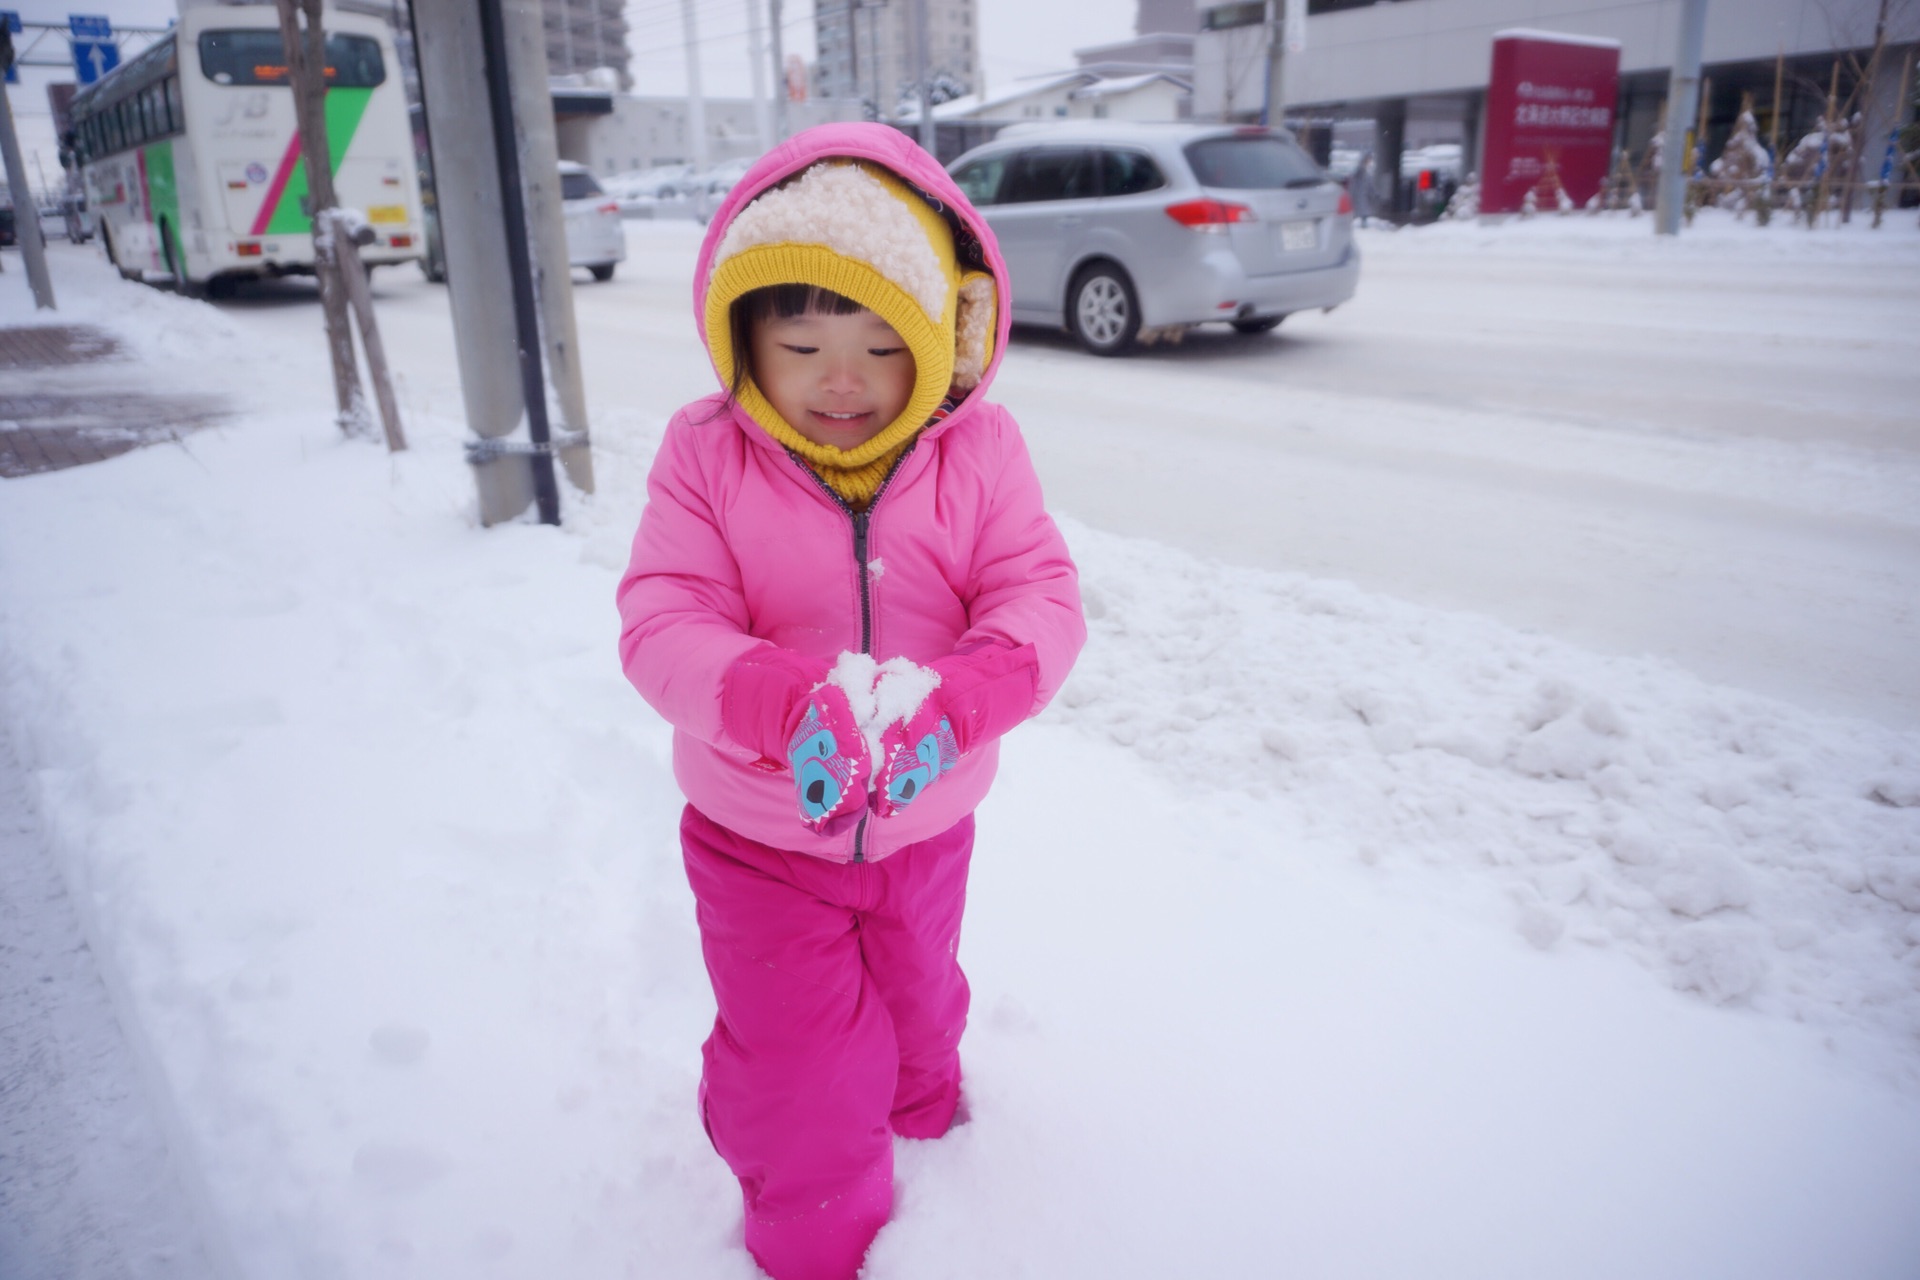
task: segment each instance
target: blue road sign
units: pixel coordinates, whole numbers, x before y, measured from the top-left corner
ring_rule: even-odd
[[[117,67],[120,61],[118,47],[110,42],[74,39],[71,43],[77,78],[81,85],[92,84]]]
[[[18,34],[23,33],[23,26],[20,14],[16,11],[0,10],[0,21],[11,33]],[[10,64],[6,70],[4,78],[7,84],[19,84],[18,66]]]
[[[72,54],[78,80],[81,85],[92,84],[119,65],[119,50],[113,39],[110,19],[106,16],[70,14],[69,20]]]

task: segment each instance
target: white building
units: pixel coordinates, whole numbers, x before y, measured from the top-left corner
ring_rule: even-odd
[[[601,176],[690,161],[693,154],[688,128],[689,100],[683,96],[645,96],[617,93],[606,88],[558,83],[552,85],[560,158],[582,163]],[[754,102],[749,98],[708,97],[704,101],[708,158],[714,162],[756,156],[764,149]],[[821,123],[860,119],[858,102],[813,100],[787,103],[788,128],[791,133]]]
[[[818,97],[860,99],[871,105],[875,118],[894,119],[901,114],[903,100],[917,96],[913,12],[923,2],[927,21],[927,67],[929,84],[944,84],[955,93],[977,92],[984,84],[980,68],[977,6],[975,0],[821,0],[814,8],[817,57],[813,71],[813,94]]]
[[[627,40],[629,29],[625,16],[626,0],[542,0],[542,14],[550,73],[557,76],[608,68],[618,77],[618,88],[629,89],[633,86]]]
[[[970,95],[934,107],[933,116],[939,122],[972,121],[1002,124],[1051,119],[1113,119],[1143,121],[1171,121],[1184,118],[1191,95],[1191,82],[1170,73],[1156,72],[1108,78],[1085,70],[1028,80],[989,96]]]

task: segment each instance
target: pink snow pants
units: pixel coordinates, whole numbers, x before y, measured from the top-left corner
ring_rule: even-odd
[[[892,1207],[892,1137],[937,1138],[951,1126],[959,1099],[959,1046],[970,994],[956,954],[974,830],[971,814],[941,834],[893,853],[881,862],[841,864],[756,843],[722,828],[688,805],[681,824],[682,845],[718,1015],[705,1049],[700,1104],[709,1137],[743,1187],[746,1247],[773,1280],[851,1280]]]

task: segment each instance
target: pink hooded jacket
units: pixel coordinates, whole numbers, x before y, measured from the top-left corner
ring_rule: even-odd
[[[1050,517],[1016,422],[985,396],[1009,336],[1009,277],[991,231],[937,163],[906,136],[882,125],[852,124],[814,128],[770,151],[734,188],[711,222],[694,274],[694,312],[700,324],[714,251],[735,215],[756,195],[826,156],[875,161],[942,202],[973,229],[994,276],[1000,301],[993,355],[982,381],[950,416],[923,431],[865,513],[855,514],[721,392],[687,405],[672,419],[649,476],[648,499],[618,593],[623,670],[648,703],[673,725],[675,778],[694,807],[718,824],[759,843],[839,861],[874,860],[947,829],[979,805],[997,769],[997,743],[980,746],[909,808],[883,821],[871,816],[840,836],[816,835],[800,822],[790,774],[766,768],[757,751],[730,739],[722,727],[721,694],[724,673],[743,655],[771,644],[830,661],[847,649],[926,663],[978,644],[1035,645],[1039,669],[1031,715],[1043,708],[1061,685],[1086,638],[1075,567]]]

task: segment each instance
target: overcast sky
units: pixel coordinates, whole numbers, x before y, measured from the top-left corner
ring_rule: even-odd
[[[1129,38],[1133,33],[1135,0],[977,0],[984,67],[989,88],[997,90],[1018,78],[1073,67],[1072,49]],[[636,93],[677,94],[686,92],[687,78],[680,0],[632,0],[627,9]],[[746,96],[751,90],[746,0],[696,0],[702,91],[713,96]],[[10,95],[30,176],[37,183],[42,172],[56,185],[59,179],[44,85],[52,80],[72,80],[71,72],[28,69]],[[26,21],[65,24],[69,12],[107,15],[118,27],[163,26],[178,12],[176,0],[73,0],[68,6],[41,0],[0,0],[0,8],[18,10]],[[783,17],[786,49],[810,60],[814,55],[813,0],[787,0]],[[55,35],[45,38],[35,56],[66,56],[65,37]]]

